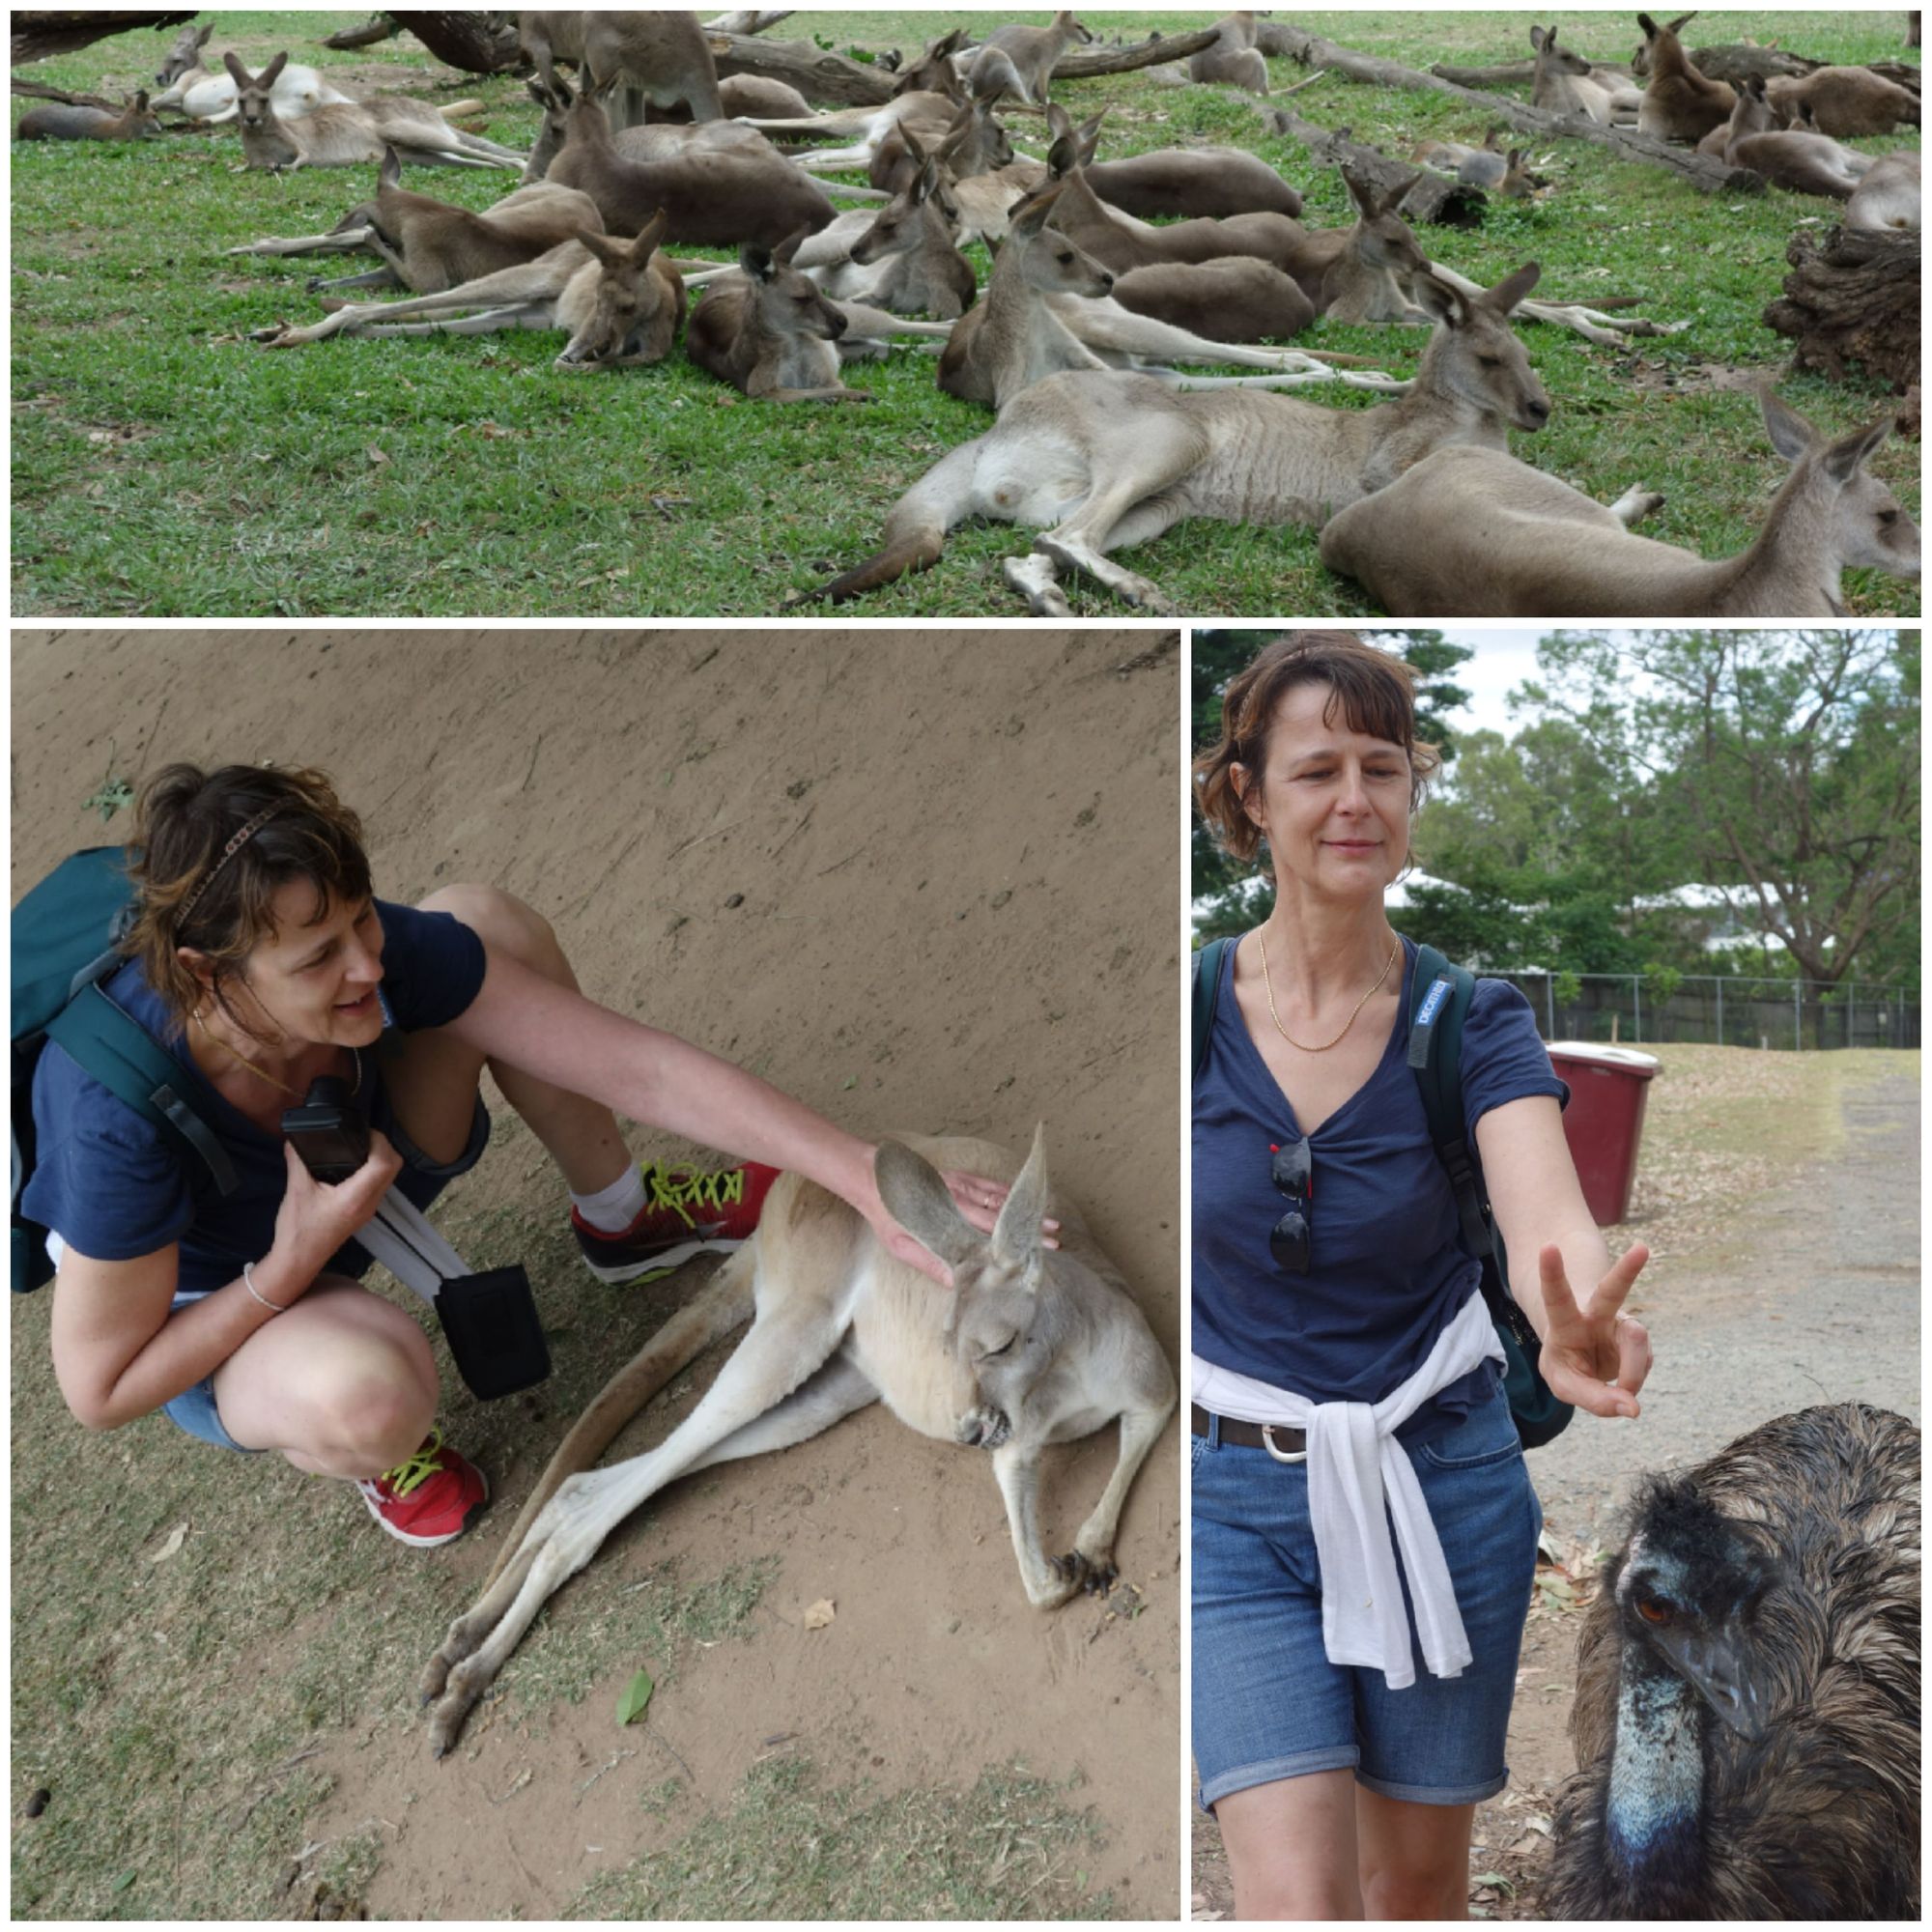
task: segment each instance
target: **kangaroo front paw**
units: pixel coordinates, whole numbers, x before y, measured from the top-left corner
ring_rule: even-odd
[[[1092,1595],[1105,1596],[1118,1578],[1118,1570],[1110,1557],[1090,1558],[1078,1549],[1065,1555],[1049,1559],[1055,1575],[1071,1587]]]
[[[966,1411],[955,1424],[955,1438],[961,1445],[994,1449],[1005,1443],[1011,1436],[1011,1424],[1005,1412],[993,1406],[982,1405]]]

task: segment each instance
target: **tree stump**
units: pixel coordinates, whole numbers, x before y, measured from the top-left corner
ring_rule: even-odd
[[[1921,238],[1916,233],[1835,228],[1819,242],[1809,231],[1795,234],[1786,252],[1792,271],[1784,280],[1784,294],[1763,313],[1768,327],[1796,341],[1796,366],[1842,379],[1853,362],[1901,395],[1919,378]]]

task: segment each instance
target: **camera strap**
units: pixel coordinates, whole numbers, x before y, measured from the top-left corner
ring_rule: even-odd
[[[377,1261],[425,1300],[434,1305],[444,1283],[470,1274],[470,1269],[451,1245],[439,1234],[420,1210],[393,1185],[385,1194],[372,1220],[357,1233],[356,1241]]]

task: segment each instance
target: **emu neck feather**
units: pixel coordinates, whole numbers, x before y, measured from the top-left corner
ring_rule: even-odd
[[[1616,1733],[1605,1817],[1605,1835],[1612,1858],[1629,1877],[1651,1868],[1672,1851],[1694,1844],[1703,1799],[1702,1719],[1699,1697],[1682,1679],[1627,1652],[1619,1694]]]

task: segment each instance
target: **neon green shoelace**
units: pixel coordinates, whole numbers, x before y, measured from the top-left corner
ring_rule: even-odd
[[[654,1163],[641,1170],[647,1188],[650,1208],[674,1212],[688,1226],[695,1226],[691,1208],[719,1210],[743,1202],[744,1173],[742,1166],[717,1171],[667,1168]]]
[[[378,1479],[397,1497],[406,1496],[440,1468],[438,1461],[442,1439],[438,1425],[415,1453]]]

